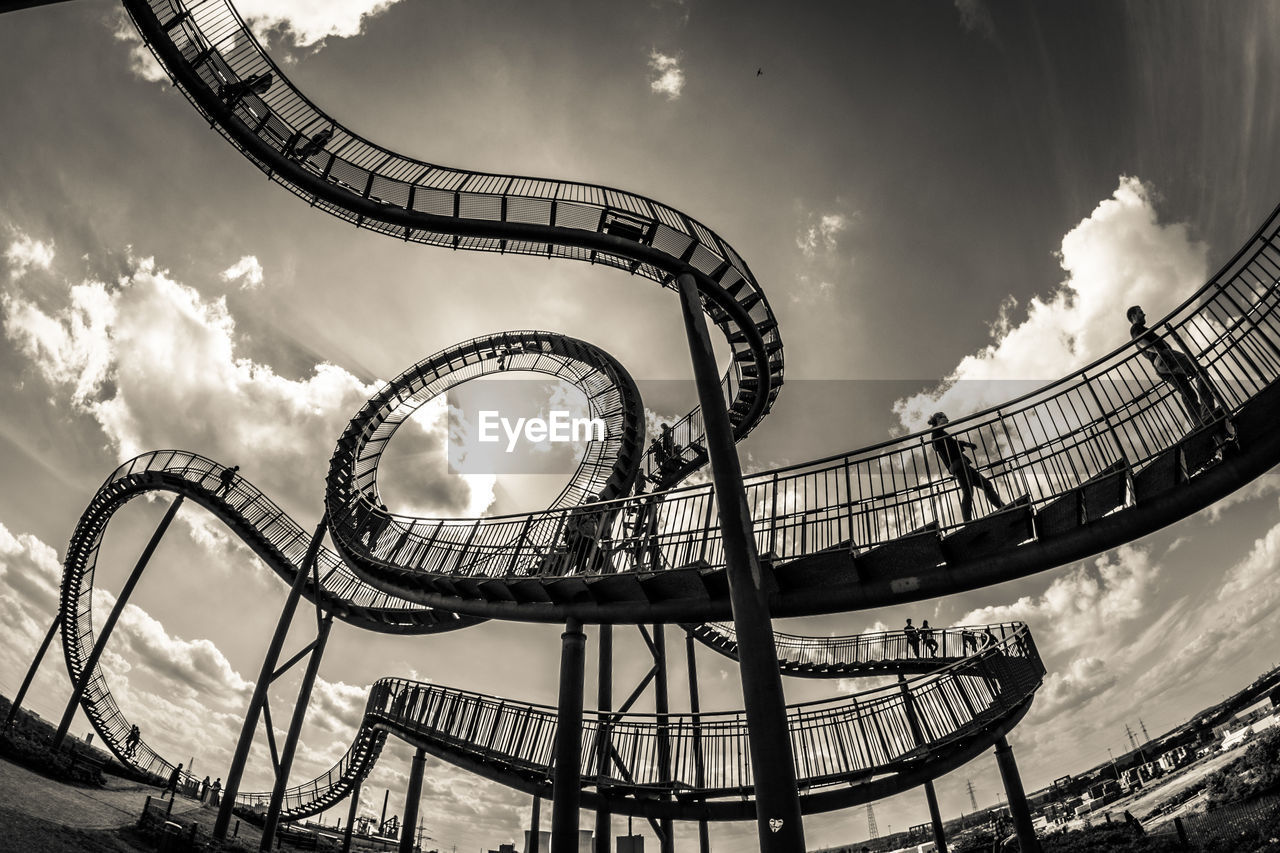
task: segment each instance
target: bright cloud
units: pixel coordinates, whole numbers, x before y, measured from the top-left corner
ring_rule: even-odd
[[[14,278],[20,278],[32,269],[48,270],[51,266],[55,256],[54,246],[52,242],[47,243],[33,238],[21,231],[16,231],[12,240],[4,253],[4,257]]]
[[[193,288],[176,281],[149,259],[130,259],[131,271],[117,282],[88,281],[67,286],[61,307],[56,298],[37,301],[14,287],[0,293],[4,332],[34,371],[70,400],[72,409],[96,422],[119,459],[162,446],[189,449],[232,464],[286,506],[314,505],[333,444],[347,420],[377,388],[333,364],[316,364],[310,375],[293,381],[237,353],[236,325],[223,298],[207,301]],[[490,504],[492,482],[445,476],[445,427],[403,429],[405,446],[440,464],[423,464],[412,484],[416,505],[451,515]]]
[[[116,10],[113,20],[112,33],[115,39],[128,45],[129,51],[128,56],[130,69],[136,77],[148,82],[159,83],[167,82],[168,76],[142,39],[126,12],[121,8]]]
[[[278,30],[288,37],[294,46],[303,48],[320,47],[329,37],[348,38],[360,35],[366,21],[379,15],[394,5],[399,0],[237,0],[236,7],[259,35]]]
[[[244,255],[237,262],[223,271],[220,277],[225,281],[240,281],[240,290],[252,290],[260,288],[263,284],[264,280],[263,268],[257,258],[252,255]]]
[[[1176,306],[1176,301],[1200,286],[1207,277],[1207,246],[1192,239],[1186,224],[1160,224],[1149,187],[1136,178],[1122,177],[1115,192],[1063,238],[1058,259],[1067,276],[1049,298],[1032,297],[1021,323],[1013,320],[1017,304],[1010,298],[992,329],[992,343],[963,359],[937,388],[896,402],[894,409],[904,429],[921,430],[930,413],[939,409],[958,415],[992,406],[1011,396],[1001,381],[1041,381],[1059,378],[1128,342],[1127,306],[1140,303],[1152,318],[1160,317]]]
[[[852,266],[852,258],[840,250],[841,237],[848,231],[856,215],[838,210],[823,212],[799,207],[797,212],[799,221],[795,243],[802,256],[790,298],[793,303],[812,303],[830,299],[835,292],[837,282],[846,277]]]
[[[652,75],[650,82],[651,91],[665,95],[668,100],[675,100],[680,97],[685,83],[685,75],[680,65],[681,58],[677,55],[673,56],[664,54],[655,49],[650,52],[648,66]]]

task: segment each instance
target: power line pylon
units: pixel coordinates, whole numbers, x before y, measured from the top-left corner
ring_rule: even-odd
[[[869,839],[879,838],[879,835],[873,808],[872,804],[868,803],[867,808],[867,818]]]

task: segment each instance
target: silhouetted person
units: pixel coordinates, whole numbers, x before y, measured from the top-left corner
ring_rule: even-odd
[[[364,537],[370,550],[374,550],[377,546],[379,538],[392,521],[388,510],[384,503],[378,503],[378,511],[370,513],[366,523],[366,527]]]
[[[182,769],[184,765],[181,762],[172,772],[165,787],[161,795],[162,800],[167,793],[172,800],[176,794],[181,774]]]
[[[984,630],[981,636],[982,644],[982,648],[985,649],[997,644],[997,638],[992,633],[989,626],[984,628]]]
[[[933,631],[929,625],[928,620],[923,620],[918,632],[919,640],[921,644],[929,649],[930,656],[936,656],[939,647],[938,643],[933,637]]]
[[[928,425],[934,428],[931,434],[931,443],[935,452],[961,489],[961,511],[964,522],[972,521],[973,489],[978,486],[995,509],[1003,508],[1004,503],[991,481],[977,472],[972,463],[963,453],[963,448],[976,449],[976,445],[970,442],[957,440],[943,429],[950,422],[944,412],[937,412],[928,419]]]
[[[316,154],[322,152],[335,133],[332,126],[318,132],[305,142],[293,150],[292,156],[296,159],[305,161]]]
[[[215,490],[215,496],[229,492],[236,477],[239,470],[239,465],[228,468],[224,468],[219,477],[220,486]]]
[[[1162,379],[1175,387],[1191,420],[1198,424],[1205,424],[1215,416],[1217,394],[1207,378],[1191,357],[1175,349],[1166,341],[1145,325],[1146,317],[1140,306],[1129,307],[1126,315],[1131,323],[1130,335],[1137,343],[1138,348],[1152,363],[1156,374]]]
[[[920,641],[918,629],[912,623],[911,619],[907,618],[903,631],[909,648],[916,657],[920,657]]]
[[[206,775],[199,786],[198,797],[203,804],[209,792],[210,786],[210,778]]]
[[[218,777],[211,787],[210,805],[215,806],[219,805],[222,787],[220,777]]]
[[[676,459],[678,453],[673,431],[669,424],[663,423],[660,427],[660,434],[654,443],[656,461],[660,470]]]
[[[140,742],[140,730],[137,724],[133,724],[125,740],[125,755],[131,758],[133,757]]]
[[[228,104],[232,105],[250,93],[262,96],[272,87],[274,80],[272,73],[268,71],[260,75],[256,74],[242,80],[220,85],[218,94],[219,98]]]
[[[966,628],[961,630],[962,648],[962,653],[965,655],[969,654],[971,650],[975,652],[978,650],[978,636],[973,632]]]

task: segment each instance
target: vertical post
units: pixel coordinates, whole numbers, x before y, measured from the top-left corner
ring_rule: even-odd
[[[665,638],[665,625],[656,622],[653,626],[654,655],[657,672],[654,683],[657,730],[657,749],[659,765],[660,780],[665,783],[670,782],[672,776],[669,719],[669,700]],[[674,841],[673,820],[669,817],[662,817],[659,822],[661,830],[660,845],[660,853],[674,853]]]
[[[687,669],[688,673],[690,710],[692,718],[693,751],[695,766],[695,786],[701,790],[705,784],[705,770],[701,739],[700,702],[697,675],[695,649],[695,639],[692,631],[687,629],[686,634]],[[704,817],[698,820],[699,832],[699,853],[709,853],[710,847],[709,843],[708,822]]]
[[[317,526],[299,571],[295,577],[257,679],[228,773],[219,810],[212,833],[215,839],[224,840],[229,827],[240,782],[261,711],[267,699],[269,686],[302,591],[318,553],[327,522],[327,515],[323,515]]]
[[[261,837],[260,852],[269,853],[275,836],[292,762],[319,666],[327,641],[332,623],[332,612],[326,612],[319,625],[318,631],[300,687],[292,718],[281,752],[280,761]]]
[[[932,780],[926,780],[924,785],[932,826],[935,845],[937,853],[947,853],[948,850],[945,837],[944,827],[933,782]]]
[[[350,795],[351,799],[346,827],[343,834],[342,853],[350,853],[352,835],[353,831],[354,823],[356,819],[363,780],[357,779]]]
[[[754,540],[739,462],[694,276],[684,272],[677,277],[718,505],[727,576],[736,633],[756,802],[757,830],[761,853],[791,853],[805,848],[790,734],[763,576]]]
[[[596,764],[597,790],[600,791],[602,781],[609,775],[610,767],[609,713],[612,709],[612,625],[602,624],[599,628],[599,644],[597,706],[599,711]],[[594,853],[609,853],[612,833],[610,808],[601,796],[596,812]]]
[[[114,605],[98,636],[90,655],[84,662],[81,672],[52,742],[52,749],[56,751],[61,747],[85,689],[97,668],[97,664],[116,623],[141,575],[185,498],[179,494],[170,505],[120,592]]]
[[[1041,849],[1034,831],[1029,807],[1012,750],[1006,738],[1002,735],[995,746],[995,756],[1006,791],[1007,799],[1020,847],[1021,853],[1040,853]]]
[[[530,822],[531,822],[530,837],[526,853],[543,853],[540,849],[540,807],[541,797],[536,794],[533,797]]]
[[[382,808],[377,831],[379,835],[383,835],[383,827],[386,822],[386,817],[389,795],[389,789],[384,789],[384,800]]]
[[[557,725],[554,753],[551,853],[578,853],[578,828],[581,793],[580,788],[581,735],[585,660],[585,637],[579,620],[569,618],[562,636],[562,654],[560,672]]]
[[[414,849],[419,807],[425,763],[425,750],[419,746],[415,752],[412,762],[405,806],[403,812],[403,819],[400,826],[399,853],[411,853]]]
[[[13,700],[1,730],[7,730],[14,721],[41,662],[60,624],[60,613],[55,613],[51,625],[38,649],[19,690]]]

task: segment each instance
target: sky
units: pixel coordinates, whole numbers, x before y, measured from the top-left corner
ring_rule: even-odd
[[[937,407],[956,415],[1065,374],[1128,340],[1124,308],[1139,302],[1154,319],[1178,304],[1222,264],[1279,202],[1280,6],[1269,2],[843,2],[792,4],[663,0],[636,3],[335,0],[324,4],[256,2],[242,7],[294,82],[325,110],[375,142],[442,165],[603,183],[661,200],[710,225],[746,259],[774,305],[786,347],[787,381],[770,417],[739,448],[749,471],[816,458],[913,430]],[[590,265],[444,251],[353,229],[264,180],[162,80],[116,6],[85,0],[7,14],[0,32],[0,141],[0,564],[0,691],[13,696],[56,607],[60,557],[81,511],[116,463],[146,449],[182,447],[234,465],[309,528],[320,515],[325,465],[343,424],[381,383],[427,355],[475,335],[528,327],[570,334],[608,349],[640,381],[652,419],[689,407],[689,366],[674,295],[645,280]],[[934,626],[1016,618],[1029,622],[1049,671],[1030,714],[1010,737],[1028,789],[1127,749],[1124,726],[1164,732],[1277,662],[1267,640],[1280,626],[1280,476],[1270,473],[1209,510],[1111,552],[1018,581],[905,607],[778,622],[787,632],[842,635],[927,617]],[[103,663],[118,704],[165,756],[222,776],[286,587],[201,509],[186,506],[164,540],[109,643]],[[494,622],[437,637],[391,638],[334,626],[291,779],[301,782],[328,769],[350,744],[372,681],[398,675],[529,701],[555,702],[559,627]],[[514,478],[460,478],[445,469],[443,426],[428,418],[383,463],[401,506],[451,515],[534,506],[541,491]],[[436,845],[471,852],[522,839],[531,799],[430,758],[420,815]],[[97,578],[98,625],[168,502],[132,501],[107,530]],[[969,810],[968,781],[984,806],[1002,793],[990,754],[937,781],[944,816]],[[362,811],[401,811],[410,750],[392,742],[365,788]],[[731,662],[699,649],[703,709],[740,708],[740,688]],[[810,849],[865,839],[865,807],[806,818]],[[42,666],[27,703],[56,720],[69,691],[60,653]],[[615,695],[625,695],[648,668],[637,632],[618,629]],[[875,804],[880,830],[926,822],[924,797],[916,790]],[[668,628],[673,708],[688,708],[680,630]],[[785,680],[788,701],[818,698],[864,685]],[[749,847],[752,824],[712,826],[714,849]],[[267,750],[259,737],[242,789],[269,789]],[[273,687],[273,709],[291,706],[299,672]],[[677,823],[677,850],[696,850],[696,829]]]

